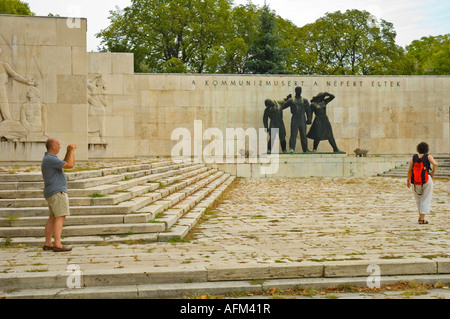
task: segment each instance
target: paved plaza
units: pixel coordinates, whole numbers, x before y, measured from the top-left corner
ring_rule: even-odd
[[[406,178],[373,177],[369,178],[316,178],[294,179],[236,179],[227,190],[205,214],[203,219],[184,240],[177,242],[140,244],[136,243],[103,245],[76,245],[70,253],[45,252],[39,247],[10,247],[1,249],[0,272],[7,273],[64,271],[69,264],[79,265],[83,270],[105,270],[143,268],[154,269],[160,267],[228,266],[249,268],[259,265],[289,265],[293,263],[304,262],[321,264],[330,261],[339,261],[351,264],[371,260],[399,261],[417,259],[432,260],[449,258],[450,236],[450,180],[442,179],[436,180],[432,208],[433,213],[427,218],[431,224],[419,225],[412,191],[406,188]]]

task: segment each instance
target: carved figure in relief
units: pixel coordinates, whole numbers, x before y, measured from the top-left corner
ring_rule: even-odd
[[[95,74],[88,79],[88,101],[89,105],[88,116],[89,117],[88,121],[89,143],[105,143],[105,123],[107,102],[104,95],[107,91],[106,83],[103,78],[101,74]]]
[[[47,106],[41,102],[41,94],[39,90],[35,87],[30,87],[27,93],[28,101],[22,105],[21,110],[20,121],[24,128],[28,131],[27,138],[28,141],[45,141],[49,138],[48,131],[48,113]]]
[[[7,63],[3,61],[0,61],[0,118],[1,122],[9,121],[13,121],[11,114],[10,106],[6,88],[10,78],[27,85],[32,86],[36,86],[36,82],[32,79],[28,79],[28,78],[18,73]],[[0,56],[2,52],[0,48]]]

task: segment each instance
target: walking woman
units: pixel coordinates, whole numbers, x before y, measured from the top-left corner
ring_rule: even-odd
[[[430,214],[430,210],[433,188],[433,180],[438,164],[432,156],[428,154],[429,150],[429,145],[423,141],[417,147],[418,154],[414,155],[410,163],[408,171],[407,187],[410,188],[413,181],[413,189],[419,212],[419,224],[428,224],[428,221],[425,220],[425,216]],[[414,173],[416,175],[413,180],[417,180],[417,165],[423,165],[424,174],[428,175],[427,179],[423,174],[423,184],[418,183],[411,180]],[[431,164],[433,165],[433,169],[431,169]]]

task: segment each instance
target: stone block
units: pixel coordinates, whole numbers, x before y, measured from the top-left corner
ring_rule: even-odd
[[[57,102],[61,104],[83,104],[87,103],[87,95],[86,76],[80,75],[76,76],[68,75],[57,75],[57,85],[58,89],[57,94]]]
[[[159,268],[144,268],[140,269],[136,268],[132,269],[113,269],[91,270],[87,270],[83,272],[84,284],[87,287],[112,286],[128,285],[161,284],[192,282],[207,282],[207,272],[205,268],[192,266],[193,267],[179,267],[173,268],[169,267]]]
[[[72,107],[72,123],[73,131],[86,134],[86,133],[88,129],[88,120],[87,122],[88,114],[88,108],[87,104],[73,104]]]
[[[39,62],[41,68],[45,74],[71,75],[72,75],[72,56],[73,58],[72,48],[69,46],[41,46],[39,55],[35,57]]]
[[[56,23],[56,18],[21,16],[6,16],[2,16],[2,34],[3,38],[10,43],[16,43],[17,45],[34,43],[36,45],[58,45],[56,34],[57,34]]]
[[[364,276],[368,277],[372,273],[368,271],[368,265],[375,265],[380,266],[381,276],[404,275],[414,275],[437,274],[437,265],[434,261],[422,259],[409,259],[405,260],[393,260],[389,261],[383,260],[379,260],[371,262],[364,261],[340,262],[324,262],[324,277],[360,277]]]
[[[41,79],[39,79],[39,88],[41,91],[41,100],[46,104],[57,103],[57,91],[58,93],[57,84],[57,75],[55,74],[47,74],[46,76]]]
[[[24,273],[8,274],[0,273],[0,287],[5,291],[19,287],[22,289],[32,289],[35,287],[39,287],[40,289],[53,288],[67,288],[67,273],[65,272],[29,273]]]
[[[207,267],[208,273],[208,281],[223,281],[268,279],[275,278],[279,279],[296,278],[321,277],[323,276],[323,266],[316,263],[297,263],[299,264],[287,265],[252,265],[251,267],[235,266],[211,266]]]
[[[134,54],[130,53],[113,53],[111,54],[112,66],[112,73],[117,74],[134,74]]]
[[[437,259],[437,269],[439,274],[449,274],[450,272],[450,260],[448,259]]]
[[[83,18],[56,18],[56,29],[57,34],[56,36],[58,45],[71,46],[82,47],[86,47],[87,19]]]
[[[48,124],[49,132],[55,133],[68,132],[73,132],[73,124],[72,113],[73,109],[72,104],[66,104],[62,103],[60,104],[52,104],[48,105],[49,117],[49,122]]]
[[[131,214],[125,215],[123,221],[125,224],[144,223],[149,222],[147,221],[151,220],[154,216],[155,215],[148,213],[144,214]]]
[[[112,109],[111,110],[111,115],[116,116],[120,116],[125,117],[125,116],[134,118],[135,112],[134,103],[134,99],[132,96],[124,95],[115,95],[111,97],[111,103],[108,108]],[[134,127],[134,122],[133,125]]]
[[[111,53],[110,53],[89,52],[88,54],[87,52],[87,69],[88,74],[93,74],[97,73],[104,74],[111,74],[112,72],[112,53]]]
[[[135,86],[135,75],[133,74],[123,74],[123,89],[124,95],[128,95],[134,97],[136,93]]]
[[[72,74],[75,75],[86,75],[87,73],[87,66],[86,51],[86,47],[84,46],[82,47],[72,47]]]
[[[158,241],[163,241],[161,242],[167,241],[171,239],[178,239],[183,238],[187,235],[189,231],[189,227],[185,226],[178,225],[174,225],[170,230],[165,232],[159,233],[158,237]]]

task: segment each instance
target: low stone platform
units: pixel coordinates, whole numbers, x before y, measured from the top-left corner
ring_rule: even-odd
[[[394,168],[408,163],[410,158],[405,156],[379,156],[357,157],[339,153],[296,153],[294,154],[274,154],[257,158],[249,158],[237,157],[228,164],[224,158],[223,163],[216,163],[208,165],[237,177],[250,178],[288,178],[311,177],[365,177],[376,176]]]
[[[63,254],[42,251],[39,247],[13,246],[1,250],[0,280],[1,296],[9,298],[172,298],[192,294],[218,293],[257,290],[269,287],[316,287],[348,282],[364,285],[371,272],[367,269],[371,265],[379,265],[381,284],[405,280],[415,280],[435,284],[450,284],[449,230],[450,226],[450,179],[436,179],[432,210],[428,225],[419,225],[412,191],[406,188],[405,178],[372,177],[366,178],[236,179],[220,197],[219,202],[205,213],[201,222],[182,241],[99,245],[75,245],[71,252]],[[75,265],[81,270],[81,289],[67,289],[68,268]]]

